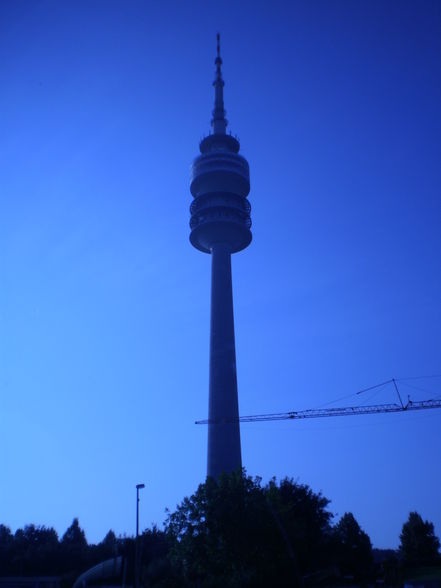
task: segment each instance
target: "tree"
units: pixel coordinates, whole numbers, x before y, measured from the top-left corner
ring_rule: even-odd
[[[80,527],[78,518],[74,518],[72,523],[70,527],[66,531],[63,536],[61,541],[63,545],[72,545],[84,547],[88,546],[84,531]]]
[[[64,566],[68,569],[77,571],[78,570],[86,565],[87,566],[88,545],[84,532],[79,525],[78,518],[74,518],[70,527],[68,527],[61,540],[61,545],[62,559]]]
[[[151,529],[144,530],[140,538],[141,566],[141,580],[143,585],[152,586],[162,585],[163,580],[167,579],[171,580],[170,576],[172,571],[167,556],[170,548],[169,539],[166,533],[158,529],[154,524]]]
[[[169,514],[166,524],[166,530],[172,543],[171,558],[175,571],[181,578],[179,585],[198,585],[205,588],[211,587],[280,586],[297,586],[301,573],[319,566],[329,528],[330,513],[325,510],[330,501],[319,494],[315,494],[307,487],[285,478],[278,485],[274,479],[262,488],[260,477],[254,479],[239,471],[222,477],[217,481],[209,477],[191,497],[185,498],[174,513]]]
[[[12,570],[16,573],[26,573],[45,574],[50,573],[57,561],[58,549],[59,545],[57,532],[52,528],[48,528],[44,526],[37,526],[32,524],[24,526],[24,529],[18,529],[14,535],[13,554],[11,558]]]
[[[403,558],[405,564],[412,565],[422,565],[436,563],[439,558],[439,551],[440,543],[439,538],[434,534],[434,524],[428,521],[423,521],[422,517],[416,512],[411,512],[406,523],[403,524],[402,531],[400,535],[400,543],[399,550]]]
[[[119,542],[113,530],[109,530],[102,541],[96,545],[90,545],[87,550],[88,554],[87,560],[91,566],[96,561],[103,561],[119,554]]]
[[[12,558],[13,538],[10,528],[0,523],[0,568],[3,574],[10,571],[10,562]]]
[[[331,502],[320,493],[315,493],[306,485],[295,483],[292,479],[286,478],[277,483],[273,478],[265,488],[266,498],[273,518],[285,543],[285,548],[299,573],[315,571],[328,564],[328,547],[330,535],[330,522],[333,515],[326,509]]]
[[[102,546],[104,551],[109,554],[109,557],[117,555],[118,542],[115,534],[113,530],[109,530],[100,545]]]
[[[365,578],[369,573],[373,562],[371,541],[369,537],[361,528],[352,513],[349,512],[344,514],[334,529],[336,560],[343,574],[350,574],[357,578]]]

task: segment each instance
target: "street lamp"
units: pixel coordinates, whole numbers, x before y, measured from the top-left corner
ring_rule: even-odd
[[[138,537],[139,535],[139,490],[145,488],[145,484],[141,483],[136,485],[136,527],[135,550],[135,588],[139,588],[139,545],[138,547],[139,541]]]
[[[141,483],[136,485],[136,497],[137,495],[136,502],[136,538],[138,537],[139,533],[139,490],[145,488],[145,484]]]

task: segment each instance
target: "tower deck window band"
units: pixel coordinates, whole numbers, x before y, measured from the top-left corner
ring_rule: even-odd
[[[214,82],[215,98],[212,122],[212,133],[200,142],[200,154],[192,164],[190,189],[193,199],[190,209],[190,241],[193,246],[203,252],[211,254],[212,268],[209,383],[209,413],[207,475],[216,478],[223,472],[230,472],[241,468],[241,451],[237,383],[231,267],[231,254],[245,249],[251,243],[251,207],[247,197],[250,190],[249,167],[247,160],[239,154],[240,144],[236,138],[226,133],[227,124],[223,95],[224,82],[222,77],[219,38],[218,34],[217,39],[216,74]]]

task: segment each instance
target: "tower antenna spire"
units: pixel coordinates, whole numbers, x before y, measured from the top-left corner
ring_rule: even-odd
[[[215,98],[214,109],[212,113],[213,115],[211,122],[214,134],[225,134],[228,122],[225,117],[226,112],[224,108],[224,103],[223,90],[224,84],[221,67],[223,62],[220,53],[220,34],[217,32],[217,55],[215,60],[216,70],[216,76],[213,83],[215,90]]]

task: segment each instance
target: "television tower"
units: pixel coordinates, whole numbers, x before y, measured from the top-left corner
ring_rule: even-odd
[[[241,452],[236,367],[231,265],[231,254],[242,250],[250,244],[252,238],[251,231],[250,204],[247,199],[250,190],[249,165],[245,158],[239,155],[240,145],[238,139],[226,133],[227,121],[225,117],[223,94],[224,83],[221,70],[220,39],[217,34],[216,76],[214,81],[215,97],[213,115],[211,122],[212,132],[202,140],[199,146],[201,154],[192,163],[190,191],[194,199],[191,205],[190,240],[193,246],[201,251],[211,254],[212,269],[209,384],[209,412],[207,474],[217,479],[222,472],[230,472],[241,468]]]

